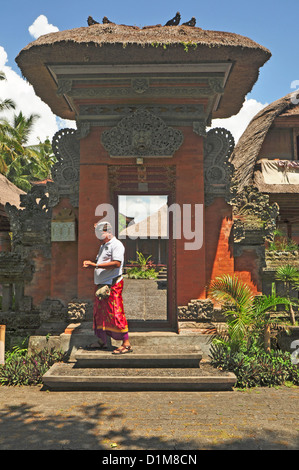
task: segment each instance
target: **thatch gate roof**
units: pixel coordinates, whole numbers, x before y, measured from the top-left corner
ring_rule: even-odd
[[[75,119],[74,112],[68,108],[63,96],[56,96],[57,86],[47,67],[52,64],[147,64],[169,64],[229,62],[233,64],[219,109],[214,113],[213,118],[229,117],[240,110],[246,96],[251,90],[258,77],[259,69],[271,56],[270,51],[247,37],[227,32],[208,31],[197,27],[179,26],[166,27],[159,25],[140,28],[138,27],[112,24],[97,24],[92,26],[57,32],[44,35],[26,46],[17,56],[16,61],[23,74],[33,86],[37,95],[50,106],[54,113],[66,119]]]

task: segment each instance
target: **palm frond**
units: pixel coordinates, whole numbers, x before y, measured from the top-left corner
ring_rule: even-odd
[[[262,296],[255,297],[254,302],[254,309],[257,315],[259,315],[268,312],[272,310],[279,305],[289,305],[289,301],[287,298],[283,297],[279,297],[275,295],[271,295],[267,296],[266,295],[262,295]]]
[[[275,276],[277,280],[288,283],[298,283],[299,281],[299,272],[297,268],[293,266],[286,264],[288,265],[281,266],[277,268]]]
[[[221,303],[229,303],[234,305],[238,310],[242,310],[251,307],[253,303],[254,297],[252,292],[249,286],[241,281],[237,276],[223,275],[212,280],[209,287],[209,295],[215,300]]]

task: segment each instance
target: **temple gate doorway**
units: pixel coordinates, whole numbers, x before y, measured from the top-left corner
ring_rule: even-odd
[[[159,185],[153,178],[154,170],[151,166],[145,166],[141,169],[136,166],[136,177],[141,170],[143,175],[152,175],[150,186],[151,193],[137,192],[133,184],[138,184],[138,178],[134,179],[132,175],[132,167],[129,168],[131,179],[125,172],[125,168],[122,168],[123,182],[126,186],[131,185],[130,191],[121,191],[121,176],[118,182],[118,192],[115,192],[114,197],[116,212],[116,235],[121,240],[125,247],[124,286],[123,295],[125,312],[131,328],[135,330],[150,329],[177,329],[177,319],[175,313],[175,293],[174,289],[175,255],[175,249],[173,241],[172,212],[167,210],[174,197],[174,186],[172,181],[172,189],[168,189],[170,177],[162,179],[163,171],[160,167],[156,173],[160,175]],[[114,183],[115,175],[119,170],[114,169]]]
[[[32,84],[38,96],[61,118],[76,121],[74,128],[61,129],[53,136],[53,150],[57,158],[51,181],[35,186],[22,202],[22,210],[10,209],[14,237],[11,261],[20,266],[17,256],[29,259],[34,268],[25,287],[25,301],[43,314],[41,319],[54,322],[74,319],[73,306],[78,306],[79,320],[88,318],[82,306],[92,305],[94,298],[93,272],[82,268],[83,260],[94,259],[98,251],[98,241],[95,236],[94,225],[99,219],[95,212],[100,204],[109,204],[117,209],[120,196],[167,196],[167,206],[175,204],[188,215],[188,232],[179,237],[169,236],[167,277],[168,285],[167,318],[163,323],[150,320],[159,327],[178,331],[178,316],[184,320],[213,317],[201,312],[207,298],[207,285],[216,275],[238,273],[251,282],[252,274],[257,272],[256,259],[248,263],[251,254],[245,242],[236,251],[233,246],[231,195],[232,166],[229,162],[234,143],[231,134],[223,128],[210,129],[213,119],[227,118],[238,113],[257,79],[259,70],[270,57],[270,52],[250,39],[231,33],[208,31],[184,25],[170,27],[155,25],[140,27],[112,24],[96,24],[91,26],[43,35],[23,49],[16,59],[24,77]],[[198,302],[200,310],[194,313],[194,302]],[[254,277],[252,282],[258,294],[259,288]],[[199,212],[201,227],[196,225]]]

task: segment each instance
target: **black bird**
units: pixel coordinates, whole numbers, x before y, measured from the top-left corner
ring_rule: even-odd
[[[98,22],[94,20],[90,15],[87,20],[88,26],[94,25],[95,24],[99,24]]]
[[[173,18],[166,23],[165,26],[177,26],[179,24],[181,17],[180,13],[178,12],[177,12],[174,18]]]
[[[105,16],[104,15],[102,22],[104,24],[114,24]]]
[[[195,26],[196,22],[196,21],[195,17],[192,17],[191,20],[187,21],[189,22],[182,23],[182,25],[193,27]]]

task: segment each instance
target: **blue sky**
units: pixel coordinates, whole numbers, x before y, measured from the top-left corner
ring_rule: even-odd
[[[247,36],[269,49],[273,56],[261,69],[259,78],[239,115],[226,120],[222,125],[232,131],[236,140],[244,130],[250,119],[264,106],[294,90],[291,82],[299,81],[298,58],[298,21],[295,1],[286,0],[282,1],[256,0],[247,1],[239,0],[216,0],[206,2],[190,0],[186,3],[175,0],[171,1],[115,0],[111,2],[101,2],[93,0],[54,0],[43,2],[36,0],[21,1],[17,0],[11,2],[5,1],[1,8],[0,49],[0,69],[6,73],[7,79],[6,84],[0,83],[0,98],[13,98],[25,114],[36,112],[41,116],[32,140],[39,136],[43,140],[47,135],[51,138],[57,129],[71,123],[62,122],[52,115],[48,107],[32,96],[33,91],[23,79],[15,62],[15,58],[22,48],[38,36],[52,31],[69,29],[88,25],[85,20],[90,15],[100,22],[105,15],[117,23],[141,26],[153,24],[163,24],[175,15],[176,11],[180,11],[184,21],[196,16],[198,26],[204,29],[232,32]],[[213,125],[222,124],[215,121]]]

